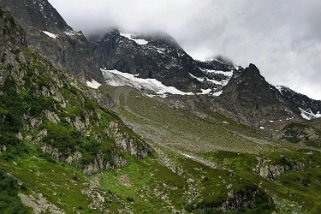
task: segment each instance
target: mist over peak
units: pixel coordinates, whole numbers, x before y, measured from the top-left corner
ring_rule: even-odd
[[[321,87],[318,81],[321,77],[320,69],[321,65],[321,41],[319,23],[320,25],[319,12],[321,8],[321,2],[317,0],[312,0],[308,2],[297,0],[292,1],[288,0],[280,2],[245,0],[236,1],[210,0],[199,1],[193,0],[184,1],[180,0],[171,1],[167,0],[151,3],[147,0],[125,1],[98,0],[93,3],[82,0],[71,0],[67,2],[62,0],[49,0],[73,28],[83,30],[86,35],[91,35],[95,32],[103,32],[107,29],[115,26],[125,32],[137,32],[141,34],[146,34],[157,31],[166,32],[171,35],[184,50],[196,59],[204,60],[220,54],[229,57],[236,64],[246,66],[250,62],[255,62],[269,82],[276,84],[287,85],[299,92],[306,94],[316,99],[321,99]]]

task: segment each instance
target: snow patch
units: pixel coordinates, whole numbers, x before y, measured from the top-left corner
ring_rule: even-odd
[[[219,92],[215,92],[214,91],[213,96],[217,96],[217,97],[221,95],[223,92],[224,91],[217,91]]]
[[[155,47],[157,52],[161,54],[163,54],[167,51],[166,50],[165,48],[161,48]]]
[[[238,71],[240,68],[240,66],[233,64],[233,67],[236,68],[234,69]]]
[[[203,91],[200,93],[197,94],[199,95],[203,95],[210,94],[212,90],[213,89],[200,89]]]
[[[283,86],[277,85],[275,87],[283,96]]]
[[[124,37],[129,39],[130,40],[134,41],[139,45],[144,45],[148,44],[148,41],[143,39],[135,39],[133,34],[127,33],[120,33],[120,35]]]
[[[213,83],[217,85],[224,86],[226,86],[228,83],[230,79],[229,78],[225,80],[218,81],[213,79],[209,79],[208,77],[202,77],[204,78],[197,77],[195,76],[190,73],[189,74],[190,76],[195,79],[199,81],[199,82],[203,82],[205,81]]]
[[[199,81],[200,82],[206,81],[205,80],[205,78],[201,78],[197,77],[190,73],[189,74],[190,76],[195,79]]]
[[[42,31],[43,33],[52,38],[55,39],[59,36],[58,34],[54,34],[50,32],[46,31]]]
[[[68,30],[64,32],[67,36],[77,36],[82,34],[80,32],[76,32],[71,30]]]
[[[301,115],[304,119],[309,120],[315,119],[317,118],[321,118],[321,113],[319,112],[318,111],[315,115],[309,108],[309,110],[305,110],[301,108],[298,109],[301,111]]]
[[[148,90],[152,91],[157,95],[163,95],[163,97],[167,95],[165,94],[187,95],[194,95],[194,93],[190,92],[184,92],[179,90],[172,86],[166,86],[159,81],[155,79],[144,79],[136,77],[136,75],[121,72],[117,70],[110,70],[100,69],[103,73],[106,83],[112,86],[130,86],[139,89]]]
[[[90,81],[86,81],[87,86],[94,89],[97,89],[102,85],[93,79]]]
[[[233,71],[224,71],[216,70],[204,69],[200,69],[204,72],[207,73],[211,73],[224,75],[230,77],[234,76],[233,75]]]

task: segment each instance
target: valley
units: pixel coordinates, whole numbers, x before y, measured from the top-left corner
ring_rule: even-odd
[[[254,63],[245,68],[236,65],[223,57],[207,61],[198,61],[189,56],[172,37],[164,33],[140,34],[125,34],[114,28],[100,35],[88,37],[72,29],[47,0],[5,0],[0,2],[0,213],[36,213],[163,213],[321,213],[321,130],[320,121],[321,101],[315,100],[284,87],[275,86],[267,82]]]

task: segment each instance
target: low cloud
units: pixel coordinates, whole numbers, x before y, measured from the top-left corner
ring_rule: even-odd
[[[276,84],[286,85],[299,92],[306,94],[315,99],[321,99],[321,15],[321,0],[289,0],[277,1],[263,0],[259,1],[255,0],[201,0],[165,0],[159,1],[137,0],[97,0],[93,1],[77,0],[49,0],[72,27],[87,34],[117,26],[124,30],[133,32],[164,31],[172,35],[185,50],[195,58],[202,59],[208,58],[218,55],[224,55],[232,59],[235,63],[246,66],[251,62],[255,63],[269,82]]]

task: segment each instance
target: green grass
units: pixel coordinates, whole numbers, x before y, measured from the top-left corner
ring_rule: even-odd
[[[161,198],[165,193],[168,197],[171,205],[182,208],[183,201],[180,197],[181,190],[184,189],[184,180],[176,174],[172,172],[168,169],[151,159],[140,161],[135,161],[125,168],[114,171],[102,173],[100,180],[102,187],[116,195],[125,201],[127,201],[129,205],[135,213],[172,213],[168,203],[167,203]],[[171,192],[168,188],[172,188]],[[158,192],[161,195],[157,195]]]
[[[4,214],[9,214],[13,213],[18,214],[25,214],[32,213],[31,210],[23,206],[19,197],[18,196],[19,191],[24,191],[22,190],[26,188],[23,186],[19,186],[17,180],[10,176],[5,173],[4,171],[0,170],[0,212]]]
[[[7,152],[18,152],[19,156],[15,154],[8,158],[9,157],[4,154],[1,159],[0,166],[5,171],[10,173],[21,181],[22,181],[27,190],[31,190],[35,192],[40,193],[52,203],[53,203],[64,210],[68,213],[72,213],[74,209],[82,213],[98,213],[93,210],[88,210],[88,206],[90,202],[88,198],[81,193],[81,190],[86,188],[89,181],[80,171],[67,165],[61,164],[47,158],[42,158],[43,155],[37,151],[36,147],[28,142],[23,145],[26,148],[22,151],[11,151],[11,149]]]
[[[320,196],[321,192],[320,181],[320,153],[315,151],[299,150],[279,150],[281,151],[267,152],[257,155],[234,153],[221,151],[212,153],[205,153],[203,157],[215,163],[220,163],[222,167],[233,170],[237,174],[260,186],[276,198],[277,203],[277,209],[281,212],[288,212],[296,210],[299,212],[308,213],[319,213],[321,208],[321,201]],[[298,162],[305,163],[306,167],[304,170],[298,171],[287,171],[275,181],[266,180],[256,175],[254,171],[257,162],[256,157],[262,157],[270,161],[270,165],[286,165]]]
[[[219,114],[215,114],[208,118],[202,118],[197,116],[186,109],[170,107],[168,103],[142,95],[138,91],[124,87],[115,88],[107,86],[102,86],[100,91],[114,100],[114,109],[134,127],[135,131],[147,138],[155,142],[165,143],[180,149],[185,149],[193,151],[223,150],[238,151],[257,153],[263,150],[267,150],[271,147],[268,145],[263,146],[244,138],[237,134],[233,133],[242,130],[242,134],[249,133],[249,129]],[[228,121],[230,124],[224,124],[224,121]]]

